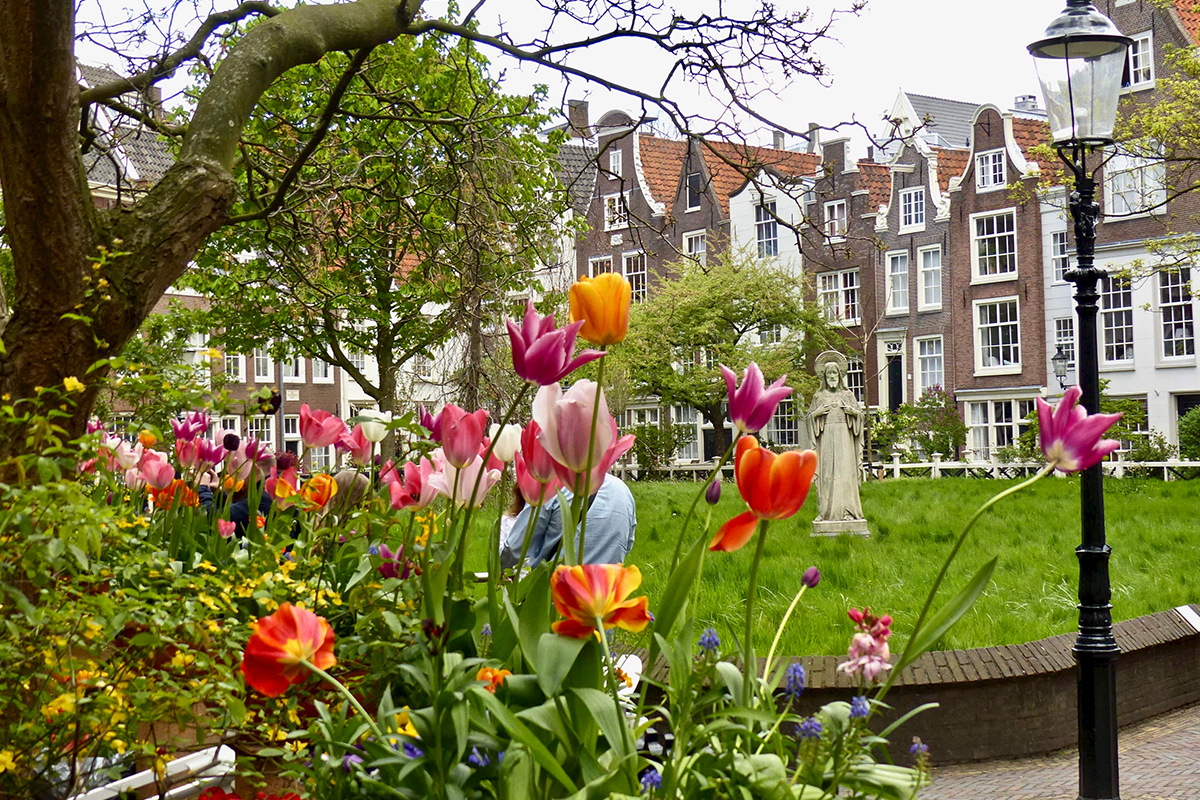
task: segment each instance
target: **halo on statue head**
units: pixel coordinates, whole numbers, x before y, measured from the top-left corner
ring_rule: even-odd
[[[845,355],[835,351],[825,351],[818,355],[815,361],[815,375],[822,376],[828,363],[833,363],[837,364],[840,376],[845,376],[848,369],[848,361]]]

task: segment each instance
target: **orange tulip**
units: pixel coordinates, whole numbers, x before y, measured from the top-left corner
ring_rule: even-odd
[[[149,493],[150,497],[156,509],[169,509],[180,506],[187,507],[197,507],[199,503],[198,493],[193,490],[181,479],[175,479],[165,487],[161,489],[150,488]]]
[[[152,447],[157,442],[157,438],[149,429],[144,429],[139,433],[138,438],[139,443],[146,448]]]
[[[337,484],[332,475],[326,474],[318,474],[311,477],[303,486],[301,494],[308,503],[309,510],[322,509],[337,492],[338,488]]]
[[[760,519],[776,520],[789,518],[801,508],[808,494],[816,467],[817,455],[811,450],[786,452],[778,455],[762,448],[754,437],[744,436],[738,441],[735,457],[735,473],[738,490],[750,509],[725,523],[710,543],[709,550],[730,552],[738,550],[750,540]]]
[[[551,582],[553,602],[559,613],[566,618],[553,624],[552,628],[556,633],[575,638],[584,638],[596,632],[597,618],[604,628],[620,627],[633,632],[641,632],[651,620],[647,598],[643,596],[630,600],[626,598],[641,584],[641,574],[637,566],[625,567],[615,564],[590,564],[570,567],[561,564],[552,575]]]
[[[512,675],[511,671],[503,669],[496,669],[489,667],[484,667],[479,670],[476,680],[486,683],[485,689],[494,694],[498,686],[500,686],[508,676]]]
[[[578,335],[592,343],[599,345],[608,345],[624,341],[627,332],[632,295],[631,284],[623,277],[613,273],[604,273],[593,279],[583,277],[571,286],[569,293],[571,322],[584,321]]]
[[[252,625],[253,632],[245,650],[241,668],[247,684],[268,697],[279,697],[290,685],[302,682],[309,674],[309,669],[300,663],[304,661],[322,670],[330,669],[337,661],[333,653],[334,635],[328,621],[310,611],[283,602],[274,614],[261,618]]]

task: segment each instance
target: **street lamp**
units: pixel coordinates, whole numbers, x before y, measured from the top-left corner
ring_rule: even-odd
[[[1093,173],[1088,167],[1088,151],[1112,144],[1126,50],[1131,41],[1087,0],[1068,0],[1066,9],[1046,28],[1045,36],[1027,47],[1035,59],[1056,150],[1075,178],[1070,200],[1077,252],[1076,266],[1065,274],[1074,285],[1079,327],[1078,379],[1084,406],[1090,414],[1099,412],[1099,375],[1096,327],[1098,284],[1104,272],[1094,266],[1095,227],[1099,216]],[[1102,465],[1096,464],[1081,475],[1082,544],[1075,550],[1080,564],[1079,593],[1079,631],[1073,650],[1078,666],[1079,794],[1081,800],[1117,800],[1119,793],[1115,659],[1119,654],[1112,627],[1109,565],[1111,550],[1105,541]]]
[[[1065,380],[1068,368],[1069,358],[1064,351],[1062,345],[1058,345],[1055,355],[1051,359],[1054,374],[1060,386],[1060,389],[1065,389]]]

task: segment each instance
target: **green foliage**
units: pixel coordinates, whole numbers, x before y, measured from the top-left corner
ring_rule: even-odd
[[[908,445],[915,431],[916,421],[911,405],[903,404],[894,412],[881,408],[872,415],[869,431],[875,458],[884,461],[891,460],[893,453],[899,452],[904,459],[912,459],[915,455]]]
[[[637,437],[634,445],[633,452],[639,467],[639,478],[651,477],[670,463],[679,447],[688,440],[693,433],[675,425],[641,425],[629,431]]]
[[[1183,459],[1200,460],[1200,406],[1192,409],[1178,420],[1177,427],[1180,454]]]
[[[967,427],[959,414],[954,399],[940,387],[932,387],[927,389],[918,401],[911,405],[911,414],[914,424],[912,437],[927,458],[934,453],[941,453],[948,459],[953,460],[962,446],[966,444]]]

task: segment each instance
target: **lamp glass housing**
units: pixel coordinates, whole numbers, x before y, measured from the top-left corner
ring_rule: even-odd
[[[1065,353],[1062,346],[1059,345],[1055,354],[1051,359],[1053,369],[1055,377],[1061,382],[1065,379],[1067,372],[1069,358]]]

